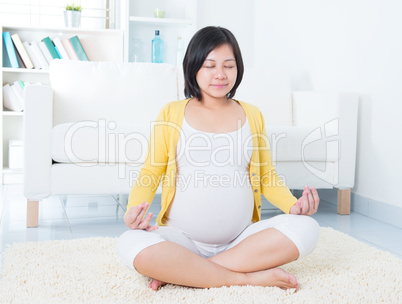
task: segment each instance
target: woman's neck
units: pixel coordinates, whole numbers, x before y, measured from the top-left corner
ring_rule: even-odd
[[[198,100],[204,107],[212,109],[219,109],[225,107],[230,104],[231,99],[228,99],[226,96],[221,98],[217,98],[209,96],[202,96],[202,101]]]

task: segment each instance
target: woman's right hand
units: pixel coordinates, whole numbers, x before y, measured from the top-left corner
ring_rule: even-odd
[[[133,207],[129,210],[124,219],[126,225],[131,229],[139,229],[143,230],[152,231],[158,229],[158,226],[152,226],[149,224],[152,218],[153,215],[150,211],[144,219],[144,215],[146,211],[149,206],[149,204],[145,202],[142,202],[142,204]]]

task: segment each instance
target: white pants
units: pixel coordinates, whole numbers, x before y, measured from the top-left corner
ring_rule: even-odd
[[[134,260],[138,253],[148,247],[164,241],[168,241],[176,243],[207,259],[235,246],[249,236],[256,233],[269,228],[274,228],[288,237],[296,246],[299,252],[299,259],[304,257],[311,253],[317,245],[319,237],[319,225],[314,219],[308,216],[282,214],[250,225],[235,239],[229,243],[224,245],[215,245],[202,243],[192,240],[180,231],[174,228],[166,226],[159,227],[157,231],[133,230],[128,230],[120,236],[117,247],[119,258],[124,265],[134,270]]]

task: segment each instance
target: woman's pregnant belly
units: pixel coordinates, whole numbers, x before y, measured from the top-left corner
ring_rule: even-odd
[[[231,176],[227,174],[208,174],[205,170],[185,175],[181,174],[177,181],[175,196],[173,201],[170,206],[168,213],[168,225],[173,226],[184,232],[187,236],[196,241],[209,244],[226,244],[234,239],[251,223],[254,205],[254,201],[252,189],[246,172],[240,173],[235,170]]]

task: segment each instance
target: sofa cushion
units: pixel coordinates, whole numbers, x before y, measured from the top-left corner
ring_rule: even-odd
[[[74,164],[54,164],[51,169],[52,182],[51,185],[51,191],[52,195],[76,194],[81,195],[93,195],[94,193],[99,194],[106,195],[122,193],[129,193],[139,173],[141,166],[133,164],[123,164],[111,166],[106,166],[98,164],[89,164],[86,166]],[[155,193],[160,194],[162,189],[162,183],[160,183]]]
[[[337,134],[336,125],[328,125],[324,132],[320,127],[302,127],[280,126],[271,126],[267,127],[267,135],[269,139],[272,158],[274,162],[289,161],[302,161],[327,162],[338,161],[339,157],[339,138],[332,136],[328,138],[324,134]]]
[[[145,159],[150,131],[152,123],[120,123],[108,122],[102,120],[97,122],[91,121],[85,121],[73,123],[65,123],[53,127],[51,137],[51,157],[55,162],[66,163],[123,163],[142,164]]]

